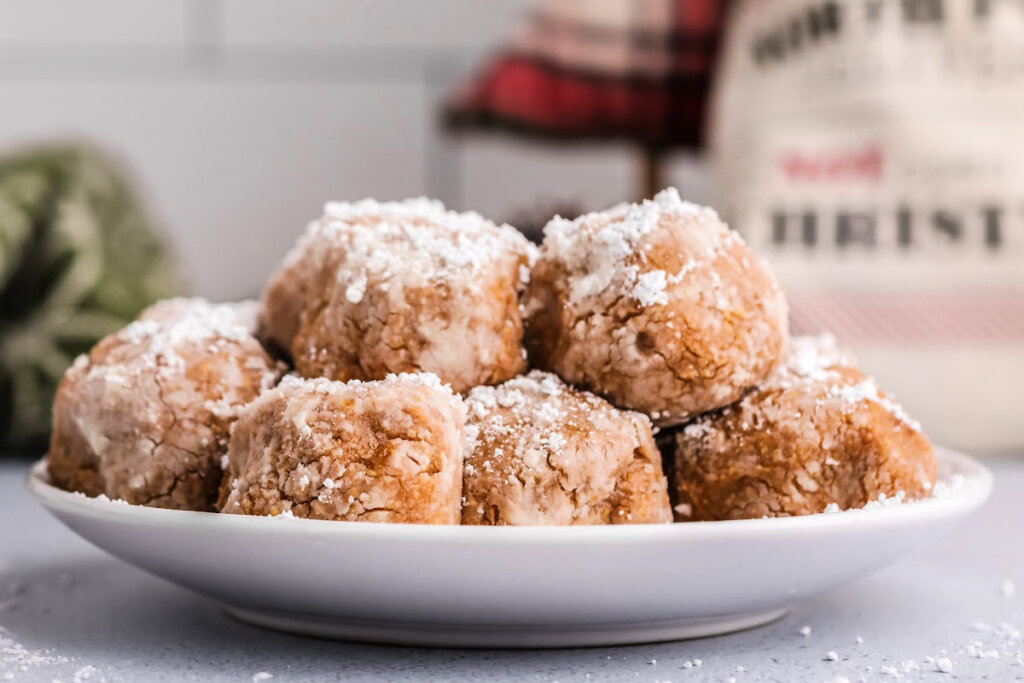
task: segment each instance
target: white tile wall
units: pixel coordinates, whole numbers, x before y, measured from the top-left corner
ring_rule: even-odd
[[[20,107],[2,114],[5,135],[15,139],[87,137],[119,152],[141,176],[155,212],[174,233],[175,242],[186,263],[196,290],[223,298],[255,294],[262,279],[327,197],[401,196],[423,192],[423,85],[356,86],[298,83],[249,84],[188,82],[159,84],[15,84],[4,90]]]
[[[227,46],[284,45],[306,48],[357,46],[414,47],[430,50],[486,46],[514,22],[528,4],[525,0],[326,0],[224,0],[224,39]]]
[[[80,46],[140,46],[181,45],[185,38],[187,0],[90,0],[86,1],[66,0],[0,0],[0,46],[58,47],[71,45]]]
[[[530,0],[293,0],[168,0],[157,3],[134,0],[0,0],[0,150],[35,141],[72,136],[94,140],[125,158],[182,255],[194,292],[220,299],[256,295],[270,270],[326,198],[394,198],[423,193],[503,219],[540,200],[572,200],[595,209],[631,196],[635,182],[633,154],[621,147],[552,148],[486,136],[458,142],[438,129],[437,114],[445,89],[496,42]],[[707,196],[692,165],[675,167],[698,200]]]

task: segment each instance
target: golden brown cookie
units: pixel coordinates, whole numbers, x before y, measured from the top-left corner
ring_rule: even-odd
[[[221,456],[226,453],[229,430],[241,407],[277,381],[279,370],[250,331],[255,310],[252,304],[212,304],[200,299],[175,299],[156,304],[143,312],[139,320],[101,341],[87,356],[81,356],[65,375],[57,391],[48,466],[50,475],[56,486],[94,496],[101,494],[135,504],[178,509],[205,510],[212,508],[222,473]]]
[[[449,211],[438,201],[418,199],[396,202],[327,203],[324,216],[311,225],[264,292],[261,330],[275,344],[290,351],[298,373],[307,377],[325,376],[337,380],[374,380],[396,372],[433,372],[460,393],[479,384],[498,383],[525,369],[519,297],[536,250],[513,227],[495,225],[477,214]]]
[[[495,387],[476,387],[466,398],[470,447],[465,464],[462,523],[474,525],[568,525],[671,522],[672,516],[659,453],[654,443],[650,421],[639,413],[618,410],[598,396],[569,387],[553,374],[535,371]]]
[[[441,524],[458,524],[461,499],[461,475],[465,442],[465,408],[461,400],[431,374],[392,375],[382,381],[341,383],[324,378],[305,379],[290,375],[247,407],[232,430],[227,467],[219,508],[223,513],[257,515],[286,515],[316,519]]]
[[[917,425],[875,382],[853,367],[850,358],[836,349],[834,339],[827,336],[793,338],[786,361],[769,378],[735,405],[698,418],[675,433],[674,461],[671,474],[677,521],[691,521],[789,516],[860,507],[883,498],[914,499],[927,495],[936,481],[936,466],[931,445]]]
[[[545,238],[525,295],[526,343],[532,365],[558,374],[566,381],[601,395],[617,406],[644,412],[659,426],[674,425],[703,412],[728,405],[765,378],[779,360],[787,335],[787,303],[771,271],[712,210],[684,202],[672,187],[637,205],[623,205],[572,220],[554,218],[545,229]]]

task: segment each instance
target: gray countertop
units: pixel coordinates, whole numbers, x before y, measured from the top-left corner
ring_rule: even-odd
[[[941,541],[862,581],[794,607],[788,616],[766,627],[726,636],[673,643],[613,648],[542,651],[427,650],[307,639],[261,630],[232,621],[213,603],[109,557],[76,537],[35,504],[23,490],[27,464],[0,464],[0,681],[247,681],[340,680],[713,681],[765,681],[1024,680],[1024,643],[1018,630],[1024,628],[1024,459],[992,461],[997,490],[985,509]],[[948,656],[953,672],[939,673],[933,660]]]

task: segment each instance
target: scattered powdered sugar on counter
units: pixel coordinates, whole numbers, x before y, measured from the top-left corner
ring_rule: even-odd
[[[74,672],[73,677],[73,683],[82,683],[94,679],[100,672],[95,666],[87,665]]]
[[[47,648],[33,649],[21,643],[11,631],[0,624],[0,680],[44,680],[105,683],[107,679],[99,667],[79,662],[77,657],[63,655]],[[17,604],[23,598],[30,603],[33,597],[53,596],[61,600],[60,594],[70,589],[75,583],[71,574],[63,571],[54,577],[52,583],[47,581],[26,585],[20,582],[7,582],[1,592],[10,598],[0,608],[0,613],[9,605],[23,614],[33,609],[29,604]],[[50,606],[43,604],[40,611],[45,615],[50,613]]]
[[[34,678],[40,678],[42,673],[39,669],[50,670],[56,667],[63,667],[73,662],[72,658],[55,654],[49,650],[30,650],[15,639],[7,630],[0,626],[0,680],[17,680],[21,674],[30,675]],[[87,665],[79,668],[72,674],[72,680],[78,683],[90,680],[104,680],[97,667]]]
[[[1007,621],[1002,621],[996,627],[980,620],[976,620],[971,626],[972,630],[983,633],[983,638],[998,640],[1002,641],[996,647],[976,638],[961,648],[961,652],[971,658],[976,659],[999,660],[1003,657],[1010,659],[1015,666],[1024,666],[1024,652],[1021,648],[1024,644],[1021,629]]]

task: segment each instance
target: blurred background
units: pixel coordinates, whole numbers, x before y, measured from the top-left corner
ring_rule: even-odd
[[[778,269],[793,304],[793,326],[798,333],[832,329],[938,441],[983,452],[1024,450],[1024,411],[1017,393],[1024,380],[1024,144],[1024,5],[1015,0],[770,0],[731,3],[695,0],[291,0],[91,0],[0,0],[0,278],[0,426],[6,449],[35,450],[44,436],[49,391],[66,364],[98,335],[123,324],[148,300],[182,290],[220,300],[257,297],[268,274],[326,200],[428,195],[535,233],[551,214],[599,209],[674,184],[691,201],[712,204]]]

